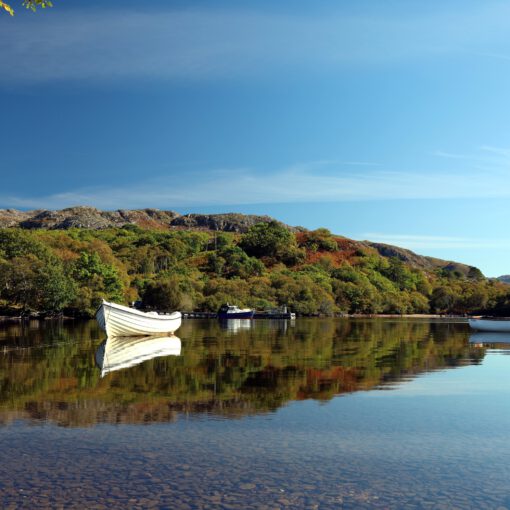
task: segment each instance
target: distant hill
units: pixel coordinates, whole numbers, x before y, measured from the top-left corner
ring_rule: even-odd
[[[141,228],[169,230],[176,229],[194,229],[243,233],[256,223],[274,221],[270,216],[246,215],[236,213],[216,214],[192,214],[182,215],[174,211],[164,211],[153,209],[102,211],[93,207],[79,206],[58,210],[47,210],[21,211],[13,209],[0,209],[0,228],[16,227],[26,229],[65,230],[71,228],[78,228],[101,229],[122,227],[128,225],[135,225]],[[298,229],[285,225],[289,230],[294,231]]]
[[[496,278],[499,282],[500,281],[504,283],[510,284],[510,275],[503,275]]]
[[[131,224],[143,229],[160,230],[197,230],[245,233],[252,226],[258,223],[275,221],[272,217],[265,215],[248,215],[237,213],[213,214],[182,214],[170,210],[164,211],[150,208],[134,210],[103,211],[93,207],[79,206],[56,210],[45,210],[23,211],[12,209],[0,209],[0,228],[44,229],[49,230],[66,230],[72,228],[102,229],[123,227]],[[351,251],[365,247],[373,248],[383,257],[400,259],[408,265],[426,271],[442,270],[473,279],[483,277],[482,273],[475,267],[460,263],[419,255],[409,250],[395,246],[367,241],[356,241],[345,238]],[[278,222],[292,232],[306,231],[301,227],[294,227]],[[502,282],[510,283],[510,275],[499,277]]]
[[[411,266],[428,271],[439,269],[458,274],[458,275],[476,279],[478,277],[484,276],[478,268],[457,262],[443,260],[437,258],[419,255],[407,249],[385,244],[365,241],[365,244],[377,250],[379,254],[385,257],[393,257],[401,260]],[[510,275],[508,277],[510,284]]]

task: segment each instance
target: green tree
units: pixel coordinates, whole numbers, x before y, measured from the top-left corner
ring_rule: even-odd
[[[246,234],[244,234],[239,245],[247,254],[259,258],[266,258],[270,259],[274,262],[282,262],[288,265],[293,265],[304,259],[304,252],[298,248],[295,237],[287,228],[275,221],[265,223],[259,223],[251,227]]]
[[[237,246],[229,246],[209,255],[208,259],[209,265],[209,269],[214,272],[219,276],[223,276],[229,278],[239,277],[244,279],[254,276],[259,276],[263,274],[265,267],[263,263],[257,258],[248,256],[244,250]]]
[[[382,269],[382,274],[396,284],[400,290],[416,290],[417,279],[414,273],[399,259],[395,257],[389,258],[389,267],[383,270]]]
[[[124,302],[124,288],[123,283],[116,268],[109,264],[103,262],[96,252],[91,253],[82,251],[78,259],[74,264],[72,274],[74,279],[79,285],[77,292],[77,300],[75,304],[77,308],[91,312],[97,307],[103,298],[118,302]]]
[[[49,265],[32,254],[23,256],[15,257],[11,260],[0,263],[0,296],[21,306],[25,310],[60,312],[75,296],[73,285],[64,273],[62,265],[57,261]]]
[[[338,249],[338,245],[336,241],[329,230],[325,228],[320,228],[315,230],[305,232],[300,235],[300,245],[304,246],[312,252],[321,251],[335,251]]]
[[[143,306],[163,311],[172,311],[180,308],[183,296],[179,286],[179,281],[175,276],[162,281],[152,282],[148,284],[142,296]]]
[[[430,301],[431,307],[434,311],[441,313],[448,313],[452,311],[454,307],[456,300],[456,295],[454,291],[448,286],[441,286],[434,289],[432,293]]]

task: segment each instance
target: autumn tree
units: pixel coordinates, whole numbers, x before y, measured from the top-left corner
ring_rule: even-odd
[[[38,7],[45,8],[53,6],[52,2],[48,0],[23,0],[22,5],[28,9],[35,11]],[[5,1],[0,0],[0,8],[6,11],[12,16],[14,15],[14,10],[11,5],[4,2]]]

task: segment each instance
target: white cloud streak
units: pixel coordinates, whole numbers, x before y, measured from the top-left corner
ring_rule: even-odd
[[[145,180],[131,185],[107,187],[89,187],[45,196],[29,197],[0,195],[0,204],[4,207],[39,208],[59,208],[79,204],[86,204],[108,209],[143,207],[179,207],[276,203],[331,202],[408,199],[510,198],[509,171],[465,172],[461,177],[456,173],[433,172],[429,173],[398,172],[375,170],[369,167],[346,172],[345,168],[335,170],[334,164],[328,165],[328,173],[324,172],[324,162],[318,162],[292,166],[288,168],[268,173],[246,169],[231,169],[203,172],[198,176],[171,177]]]
[[[390,234],[371,232],[367,232],[357,237],[380,243],[399,246],[412,250],[433,249],[510,249],[510,241],[503,239],[493,239],[473,238],[449,236],[417,235],[395,234]]]
[[[491,55],[492,47],[508,39],[510,24],[510,5],[503,3],[485,2],[476,8],[451,11],[439,9],[425,16],[398,15],[390,10],[374,12],[366,16],[346,15],[337,10],[330,12],[319,11],[314,15],[304,15],[291,11],[276,13],[261,9],[245,10],[200,9],[153,11],[149,7],[143,11],[125,10],[54,10],[36,18],[0,18],[0,83],[34,83],[64,80],[116,80],[129,78],[154,79],[192,79],[258,75],[262,72],[279,73],[295,69],[333,69],[345,66],[383,65],[404,60],[443,55]]]

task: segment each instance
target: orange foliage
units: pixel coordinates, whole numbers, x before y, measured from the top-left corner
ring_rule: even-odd
[[[71,262],[79,258],[79,254],[67,248],[58,248],[54,249],[56,256],[59,258],[64,262]]]
[[[311,368],[306,370],[306,386],[300,390],[297,396],[298,399],[305,399],[320,393],[328,393],[335,394],[352,392],[358,389],[358,376],[356,368],[349,368],[338,366],[327,369],[315,369]]]
[[[359,244],[355,241],[344,237],[334,237],[332,238],[336,243],[338,247],[336,251],[320,250],[319,248],[317,251],[308,249],[306,246],[309,237],[307,232],[296,232],[296,238],[298,245],[305,248],[306,254],[305,264],[313,264],[319,262],[322,258],[330,261],[333,267],[338,267],[347,262],[351,262],[356,259],[355,254],[359,248]]]

